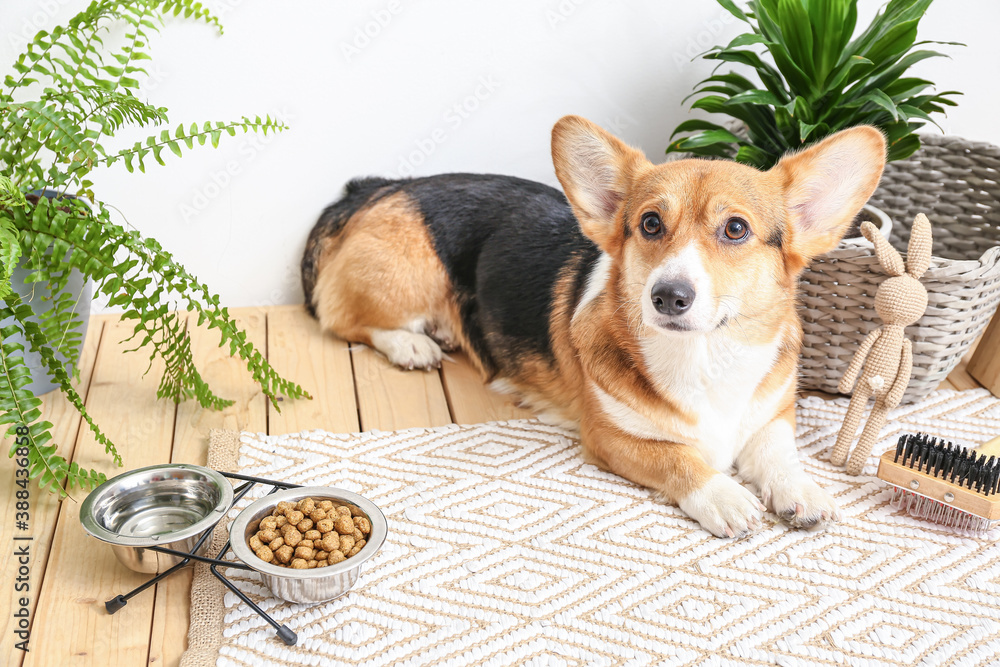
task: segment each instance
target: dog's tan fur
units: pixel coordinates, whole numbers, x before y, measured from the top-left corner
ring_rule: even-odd
[[[522,360],[517,373],[499,379],[568,420],[579,423],[584,449],[594,461],[677,502],[712,532],[722,535],[743,534],[758,525],[759,502],[720,478],[707,429],[726,407],[712,391],[693,397],[687,377],[699,369],[670,370],[671,347],[704,339],[701,349],[710,364],[732,348],[758,365],[744,371],[742,356],[730,364],[745,374],[745,401],[732,409],[740,427],[729,436],[740,441],[721,454],[717,465],[737,464],[754,477],[766,502],[796,525],[810,525],[834,518],[834,504],[793,466],[774,472],[761,457],[788,455],[790,431],[794,458],[794,411],[801,328],[795,311],[796,279],[809,259],[834,247],[879,181],[886,145],[879,131],[863,127],[845,131],[783,160],[767,173],[728,161],[686,160],[654,166],[639,152],[580,117],[566,117],[553,130],[553,158],[557,175],[583,231],[604,253],[604,273],[593,272],[593,292],[577,304],[570,268],[555,282],[549,332],[556,363],[542,358]],[[400,193],[358,212],[324,252],[314,301],[323,327],[345,338],[371,342],[371,330],[407,329],[414,320],[450,330],[459,344],[465,341],[446,272],[416,211]],[[714,294],[697,295],[706,309],[711,298],[722,321],[689,334],[663,333],[646,313],[650,277],[682,256],[706,276]],[[741,245],[720,242],[719,229],[735,216],[747,221],[754,236]],[[654,244],[638,233],[643,214],[657,212],[670,234]]]
[[[441,338],[448,348],[464,344],[457,306],[453,298],[450,281],[418,212],[404,193],[396,193],[358,211],[346,224],[341,234],[323,240],[315,291],[316,314],[322,329],[335,332],[345,339],[373,345],[373,332],[403,330],[441,332]],[[401,249],[405,249],[407,261],[398,260]]]

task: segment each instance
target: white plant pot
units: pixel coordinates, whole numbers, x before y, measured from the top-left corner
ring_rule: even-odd
[[[24,303],[29,304],[38,316],[51,310],[50,300],[52,296],[47,284],[42,282],[26,283],[25,279],[31,274],[27,269],[15,268],[12,275],[11,286],[13,291],[20,295]],[[31,376],[31,382],[25,387],[37,397],[54,390],[59,386],[49,376],[39,354],[31,350],[29,344],[19,332],[9,340],[23,345],[22,355]],[[84,278],[83,274],[75,269],[71,269],[65,288],[76,300],[78,304],[76,312],[83,322],[76,330],[81,334],[80,353],[86,338],[92,301],[93,282]],[[79,362],[79,358],[70,359],[56,349],[56,357],[70,375]],[[31,192],[51,199],[57,197],[58,193],[53,190]],[[0,321],[0,328],[14,323],[14,317]],[[46,254],[52,253],[52,246],[47,249]]]
[[[83,323],[75,330],[81,334],[81,351],[88,331],[93,285],[92,281],[85,281],[81,273],[73,268],[68,280],[65,291],[76,297],[78,304],[77,312]],[[30,350],[26,340],[19,334],[10,339],[23,345],[23,357],[31,375],[32,381],[27,387],[36,397],[49,392],[59,387],[49,376],[39,354]],[[14,270],[11,283],[13,291],[17,292],[25,302],[32,306],[38,316],[52,308],[44,302],[52,296],[45,283],[24,283],[29,271],[19,268]],[[79,359],[70,359],[57,350],[56,357],[63,365],[69,374],[77,366]],[[0,322],[0,326],[6,326],[13,323],[13,318]]]

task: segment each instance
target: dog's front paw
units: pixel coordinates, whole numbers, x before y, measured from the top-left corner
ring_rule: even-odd
[[[774,485],[763,492],[765,501],[773,512],[792,526],[798,528],[812,528],[841,520],[837,504],[829,494],[809,478],[803,476],[796,479]]]
[[[714,474],[707,483],[681,500],[678,504],[684,512],[699,522],[704,529],[719,537],[742,538],[757,530],[761,525],[761,519],[765,506],[747,489],[725,474]]]

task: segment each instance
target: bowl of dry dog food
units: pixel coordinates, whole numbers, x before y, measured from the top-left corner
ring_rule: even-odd
[[[257,500],[241,511],[230,527],[230,545],[237,558],[260,574],[262,581],[275,596],[295,603],[316,603],[333,599],[348,591],[357,581],[362,565],[377,553],[386,538],[387,523],[383,514],[372,502],[353,492],[331,487],[299,487],[271,493]]]

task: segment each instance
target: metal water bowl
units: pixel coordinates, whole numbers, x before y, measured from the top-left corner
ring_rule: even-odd
[[[163,572],[181,561],[179,556],[153,551],[149,547],[162,547],[187,552],[194,548],[200,536],[223,518],[233,502],[233,487],[223,475],[208,468],[186,464],[166,464],[137,469],[112,478],[90,493],[81,506],[81,524],[90,535],[109,544],[119,561],[128,568],[137,572],[155,574]],[[197,553],[201,555],[207,550],[209,540],[205,540]]]

